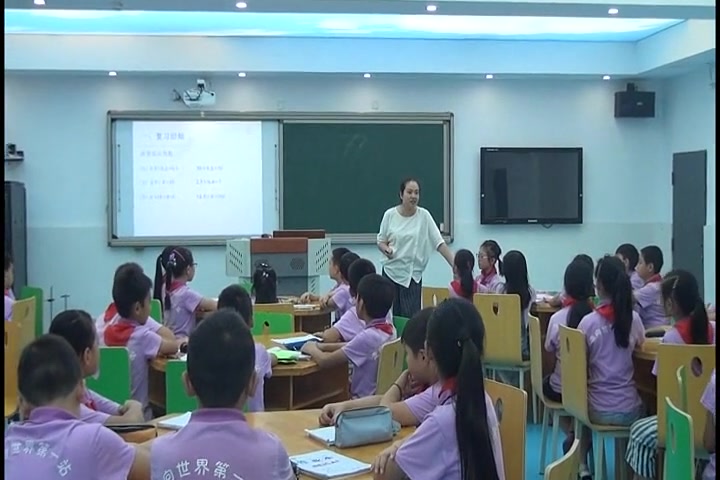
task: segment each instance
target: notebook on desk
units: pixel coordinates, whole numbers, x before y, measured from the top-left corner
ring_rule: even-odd
[[[321,450],[314,452],[290,457],[291,463],[303,474],[317,479],[326,480],[344,478],[353,476],[369,472],[371,468],[370,464],[364,463],[328,450]]]
[[[312,429],[305,429],[305,433],[312,439],[320,442],[328,446],[334,446],[335,442],[335,434],[336,426],[331,426],[329,427],[324,427]]]
[[[171,430],[179,430],[188,424],[191,416],[191,412],[187,412],[183,414],[169,419],[162,420],[158,422],[158,428],[161,428]]]
[[[318,342],[323,340],[313,335],[306,334],[306,335],[285,338],[279,339],[271,339],[272,342],[282,346],[289,350],[294,350],[299,351],[305,343],[310,341],[314,341]]]

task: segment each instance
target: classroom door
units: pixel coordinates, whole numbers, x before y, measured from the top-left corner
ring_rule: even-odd
[[[679,268],[689,271],[697,278],[701,294],[704,290],[704,227],[706,223],[707,211],[707,151],[673,153],[672,191],[673,196],[672,256],[672,268]]]

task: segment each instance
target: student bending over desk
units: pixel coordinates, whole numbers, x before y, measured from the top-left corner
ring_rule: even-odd
[[[407,323],[401,337],[401,341],[405,347],[408,369],[402,373],[398,379],[384,395],[376,395],[338,403],[328,404],[321,411],[319,423],[324,426],[333,425],[335,419],[341,412],[351,409],[381,405],[389,407],[392,413],[393,419],[403,426],[418,426],[439,403],[441,386],[437,381],[437,375],[431,366],[425,348],[426,333],[428,321],[435,307],[428,307],[415,314]]]
[[[332,295],[328,298],[321,301],[321,306],[331,310],[335,310],[335,318],[338,319],[352,306],[352,299],[349,291],[348,278],[350,266],[360,258],[355,252],[348,252],[341,256],[339,267],[341,279],[341,283],[332,291]]]
[[[427,328],[427,353],[438,373],[442,385],[440,403],[425,419],[413,434],[403,442],[398,442],[381,453],[372,465],[376,480],[398,480],[406,478],[413,480],[505,480],[503,458],[499,427],[493,403],[484,388],[484,369],[482,360],[485,337],[484,326],[480,315],[474,305],[466,300],[457,298],[447,300],[436,307],[429,320]]]
[[[265,407],[264,400],[264,384],[266,378],[271,378],[272,374],[272,367],[278,364],[277,357],[273,354],[268,353],[266,347],[259,343],[255,343],[255,360],[256,386],[253,395],[248,396],[247,409],[250,412],[259,412],[264,411]],[[238,285],[230,285],[221,292],[218,298],[218,309],[229,309],[238,313],[251,330],[254,324],[252,299],[247,291],[242,287]]]
[[[80,362],[84,379],[97,374],[99,358],[98,337],[91,316],[83,310],[67,310],[58,314],[53,320],[48,332],[62,337],[69,343],[76,353]],[[80,409],[80,419],[88,423],[115,424],[123,424],[142,423],[144,420],[142,404],[134,400],[129,400],[121,405],[87,389],[83,382],[83,396]]]
[[[371,274],[364,277],[359,283],[358,290],[357,310],[358,316],[365,324],[363,331],[347,344],[319,344],[315,342],[308,342],[302,347],[302,352],[311,356],[321,369],[338,365],[349,361],[352,365],[351,388],[351,398],[359,398],[375,394],[376,388],[379,356],[382,345],[394,339],[396,335],[394,327],[387,322],[387,316],[392,306],[394,298],[394,285],[387,279],[377,274]]]
[[[255,346],[250,330],[238,314],[227,308],[212,314],[202,321],[191,335],[188,343],[187,372],[183,377],[189,394],[197,396],[200,409],[192,413],[188,424],[179,431],[156,438],[151,445],[152,480],[188,476],[252,480],[294,480],[295,476],[286,450],[275,435],[252,428],[245,420],[242,409],[248,398],[254,396],[257,385],[255,367]]]
[[[80,400],[84,395],[83,375],[78,357],[66,340],[56,335],[49,334],[37,338],[22,351],[18,367],[18,385],[21,398],[21,413],[25,422],[11,424],[6,433],[5,444],[5,475],[10,479],[42,479],[67,478],[73,480],[101,479],[106,480],[149,480],[149,463],[147,450],[143,447],[129,445],[116,434],[98,423],[86,423],[78,419],[81,412]]]

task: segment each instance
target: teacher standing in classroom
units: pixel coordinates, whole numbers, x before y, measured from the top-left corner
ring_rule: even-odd
[[[386,256],[381,273],[395,284],[395,299],[393,305],[393,316],[411,317],[421,309],[422,287],[422,276],[433,251],[438,251],[452,268],[453,262],[453,254],[443,239],[438,227],[430,212],[418,205],[420,197],[420,185],[416,179],[406,179],[400,185],[399,195],[401,200],[400,204],[392,207],[385,211],[377,238],[378,249]]]

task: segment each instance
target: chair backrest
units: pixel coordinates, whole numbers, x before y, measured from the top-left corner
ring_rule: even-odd
[[[560,357],[562,366],[561,376],[563,407],[569,414],[585,425],[589,425],[588,408],[587,377],[588,373],[587,348],[585,336],[582,331],[560,325]]]
[[[152,299],[150,303],[150,317],[156,321],[162,324],[164,323],[162,308],[162,302],[158,299]]]
[[[665,445],[665,397],[669,398],[675,405],[683,405],[677,379],[677,371],[680,366],[685,366],[687,373],[686,377],[687,405],[684,411],[692,417],[696,425],[704,425],[707,410],[700,404],[700,399],[710,379],[711,374],[716,365],[715,352],[715,345],[684,345],[660,343],[657,349],[657,387],[658,443],[661,447]],[[695,445],[700,448],[703,444],[703,429],[699,428],[695,433]]]
[[[258,311],[253,314],[254,323],[253,324],[252,333],[254,336],[270,334],[282,334],[293,333],[295,330],[294,317],[292,314],[284,313]]]
[[[398,338],[401,337],[403,332],[406,325],[410,318],[398,316],[393,316],[393,323],[395,327],[397,332]]]
[[[422,287],[422,292],[421,296],[423,309],[424,308],[436,306],[446,299],[450,298],[450,294],[447,287],[442,288],[438,287]]]
[[[20,326],[14,322],[5,322],[4,364],[5,370],[4,386],[5,398],[5,418],[9,417],[17,410],[19,397],[17,372],[20,354],[22,350],[20,346],[21,336]]]
[[[534,393],[535,391],[538,395],[542,395],[543,374],[542,369],[542,344],[540,323],[538,318],[529,314],[528,319],[530,356],[531,383]]]
[[[486,333],[485,360],[487,364],[518,364],[522,362],[521,338],[521,318],[520,297],[516,294],[475,294],[472,301],[480,313],[484,324]]]
[[[36,300],[34,296],[26,299],[16,301],[13,306],[11,321],[19,326],[20,334],[20,339],[19,348],[21,350],[36,338]]]
[[[294,316],[294,305],[290,303],[273,303],[271,304],[254,304],[253,307],[254,314],[257,314],[259,312],[282,313],[290,314]]]
[[[38,337],[44,333],[44,322],[43,318],[44,314],[44,293],[42,289],[38,287],[26,286],[21,289],[20,295],[20,299],[35,298],[35,336]]]
[[[401,374],[403,370],[405,355],[404,348],[399,338],[385,344],[381,347],[378,364],[376,395],[382,395],[388,390]]]
[[[695,473],[695,449],[692,440],[693,436],[693,419],[686,413],[677,408],[669,398],[665,398],[665,409],[666,415],[665,428],[668,433],[667,442],[665,449],[664,462],[664,474],[666,479],[679,480],[693,480]]]
[[[503,462],[506,480],[524,480],[526,463],[525,456],[527,413],[527,396],[526,392],[515,387],[491,380],[485,379],[484,383],[487,394],[491,397],[498,419],[503,450]]]
[[[687,373],[686,369],[684,365],[678,367],[676,374],[679,394],[680,396],[680,400],[679,407],[682,411],[687,412],[688,404],[687,379]]]
[[[131,380],[129,351],[124,347],[103,347],[99,348],[99,368],[97,378],[89,377],[86,380],[86,386],[97,393],[111,400],[121,404],[131,398]]]
[[[183,383],[182,376],[187,367],[187,362],[182,360],[169,360],[166,365],[165,379],[166,387],[166,414],[191,412],[198,409],[198,405],[197,398],[188,396]]]
[[[544,480],[576,480],[579,474],[580,458],[579,440],[575,439],[567,453],[562,457],[556,461],[546,466],[544,476]]]

